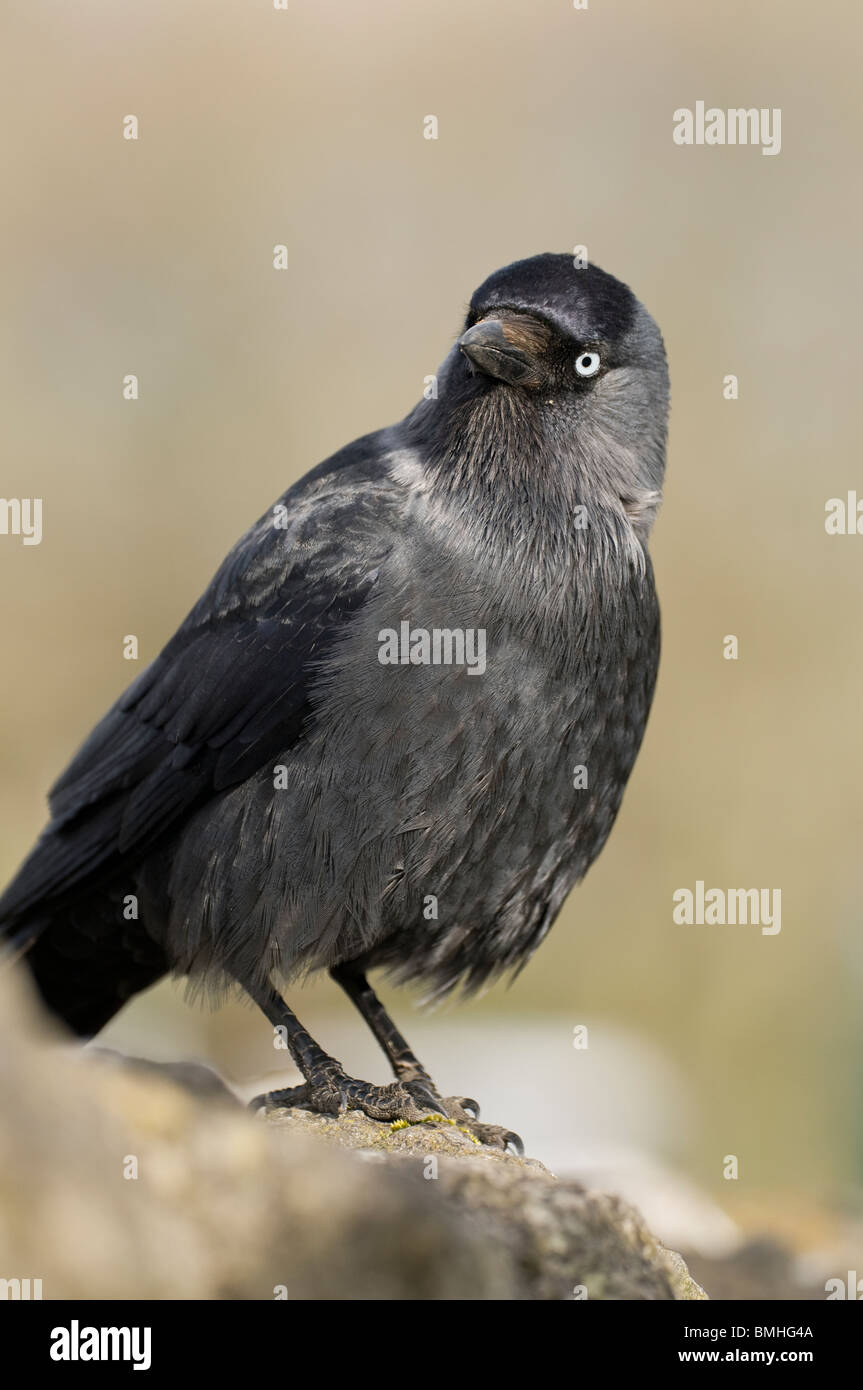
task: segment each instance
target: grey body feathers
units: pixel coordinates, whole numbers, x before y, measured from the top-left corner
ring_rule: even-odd
[[[169,968],[211,986],[237,982],[247,988],[346,960],[381,966],[439,990],[476,985],[527,960],[609,835],[642,738],[655,685],[659,648],[658,608],[646,543],[662,490],[668,386],[662,342],[653,322],[625,287],[596,270],[580,309],[554,288],[527,293],[528,306],[575,342],[589,308],[612,367],[589,390],[562,392],[552,369],[542,396],[476,379],[455,347],[439,372],[439,400],[423,402],[399,425],[355,441],[285,494],[287,527],[276,527],[272,509],[245,535],[167,648],[101,722],[53,791],[51,824],[0,903],[0,920],[9,934],[37,922],[46,996],[75,937],[141,958],[139,971],[110,962],[121,998]],[[485,629],[488,664],[480,677],[457,665],[381,665],[378,634],[406,620],[414,627]],[[492,277],[467,321],[513,299],[507,283]],[[120,923],[126,893],[139,897],[139,921]],[[102,1014],[83,1003],[76,1023],[85,1032]],[[576,764],[588,768],[588,787],[572,785]],[[436,917],[423,913],[430,895],[438,901]]]

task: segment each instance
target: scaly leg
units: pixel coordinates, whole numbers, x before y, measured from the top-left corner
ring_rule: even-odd
[[[523,1154],[523,1143],[517,1134],[502,1127],[478,1122],[479,1106],[474,1100],[462,1097],[442,1099],[431,1078],[391,1019],[361,970],[351,962],[331,968],[330,974],[353,1002],[387,1057],[398,1081],[410,1087],[420,1086],[434,1097],[435,1104],[451,1119],[466,1129],[482,1143],[505,1149],[510,1145]]]
[[[259,1095],[249,1104],[252,1109],[279,1106],[296,1106],[325,1114],[340,1114],[350,1109],[361,1110],[372,1119],[391,1122],[400,1120],[411,1123],[432,1119],[444,1119],[439,1100],[428,1083],[420,1079],[400,1080],[388,1086],[375,1086],[348,1076],[339,1062],[323,1051],[275,991],[269,990],[253,996],[273,1026],[283,1028],[290,1053],[305,1079],[302,1085]]]

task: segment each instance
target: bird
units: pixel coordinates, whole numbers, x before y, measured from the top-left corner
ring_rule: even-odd
[[[286,1045],[304,1081],[254,1098],[254,1108],[296,1105],[328,1115],[354,1110],[390,1124],[461,1122],[480,1143],[522,1148],[512,1129],[480,1121],[476,1100],[443,1096],[368,982],[372,970],[440,996],[474,990],[523,968],[607,840],[644,735],[659,662],[659,611],[648,540],[662,497],[669,407],[668,361],[658,325],[627,285],[598,267],[564,254],[544,252],[491,273],[473,294],[457,337],[423,397],[399,423],[360,437],[305,474],[240,539],[173,637],[100,721],[49,792],[50,821],[0,900],[0,931],[8,956],[25,960],[43,1002],[80,1039],[90,1039],[135,995],[170,974],[216,996],[233,989],[251,998]],[[386,1055],[395,1080],[378,1086],[354,1077],[311,1036],[284,999],[293,985],[324,969],[342,987]]]

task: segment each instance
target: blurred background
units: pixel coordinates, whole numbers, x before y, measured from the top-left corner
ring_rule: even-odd
[[[145,5],[6,0],[1,32],[3,112],[2,496],[43,498],[42,545],[0,535],[0,880],[8,880],[44,821],[46,790],[100,714],[166,642],[236,538],[293,480],[346,441],[405,415],[450,346],[473,288],[494,268],[525,255],[586,245],[590,258],[632,285],[662,326],[671,363],[672,409],[666,499],[651,543],[665,622],[662,668],[647,737],[610,844],[523,975],[468,1004],[420,1014],[408,993],[383,995],[445,1093],[477,1094],[485,1116],[521,1131],[531,1155],[631,1194],[663,1237],[718,1258],[740,1238],[769,1235],[811,1261],[849,1240],[863,1174],[861,647],[863,537],[825,535],[824,502],[862,485],[858,433],[860,364],[859,12],[839,0],[736,0],[708,9],[678,0],[594,0],[581,12],[568,0],[438,0],[430,7],[383,0],[293,0],[280,12],[267,0],[151,0]],[[288,1074],[262,1017],[236,1004],[209,1013],[167,984],[134,1001],[103,1036],[110,1045],[152,1057],[207,1059],[241,1089]],[[782,931],[674,926],[671,893],[700,879],[709,886],[781,888]],[[706,106],[782,108],[782,153],[765,158],[757,147],[678,147],[672,140],[674,110]],[[306,1025],[356,1074],[383,1082],[387,1069],[348,1003],[324,980],[291,998]],[[123,660],[125,635],[139,637],[140,661]],[[739,661],[722,659],[726,634],[739,638]],[[288,246],[289,269],[273,269],[273,246]],[[723,399],[725,375],[739,377],[739,400]],[[138,141],[123,139],[123,118],[138,116]],[[122,398],[128,373],[139,377],[139,400]],[[438,139],[423,138],[425,116],[438,117]],[[727,1155],[738,1156],[738,1178],[722,1178]],[[589,1047],[572,1047],[576,1026],[588,1027]]]

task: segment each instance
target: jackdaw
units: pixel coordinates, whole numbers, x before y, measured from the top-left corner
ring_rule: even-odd
[[[297,1104],[331,1114],[358,1108],[374,1119],[412,1122],[437,1116],[468,1123],[480,1139],[504,1145],[516,1136],[478,1121],[475,1101],[444,1100],[366,981],[372,967],[445,993],[461,983],[468,991],[527,962],[611,830],[644,732],[658,668],[659,616],[647,540],[662,495],[669,389],[664,347],[656,323],[623,282],[565,255],[542,254],[496,271],[474,292],[462,332],[423,399],[399,424],[357,439],[304,476],[240,540],[173,638],[98,724],[50,793],[51,821],[0,901],[0,931],[27,959],[44,1002],[81,1036],[94,1035],[128,999],[170,971],[210,988],[241,986],[284,1037],[305,1084],[259,1098],[261,1104]],[[354,1002],[389,1060],[396,1080],[386,1087],[357,1081],[317,1044],[283,1000],[286,983],[325,967]]]

